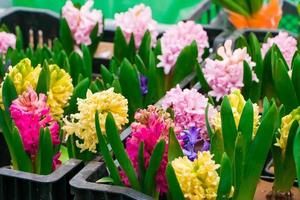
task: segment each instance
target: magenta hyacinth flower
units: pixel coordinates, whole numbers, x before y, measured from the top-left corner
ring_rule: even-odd
[[[25,151],[30,155],[32,159],[35,159],[38,151],[39,139],[39,134],[40,128],[44,128],[48,127],[50,131],[51,136],[54,147],[60,143],[59,134],[59,127],[58,122],[54,120],[50,113],[50,108],[46,105],[47,97],[41,93],[38,95],[33,89],[29,88],[28,90],[23,93],[16,99],[11,103],[10,110],[11,116],[15,124],[19,131],[23,144]],[[54,165],[58,163],[56,158]]]
[[[144,149],[145,169],[149,166],[150,159],[156,144],[161,140],[168,141],[168,136],[169,128],[173,126],[173,123],[170,117],[169,113],[165,112],[165,111],[154,106],[150,106],[146,109],[140,110],[136,112],[135,117],[136,121],[131,124],[131,129],[132,133],[130,137],[126,141],[126,151],[135,169],[137,174],[139,174],[138,161],[138,156],[139,146],[141,142],[144,142]],[[166,193],[168,190],[166,178],[165,174],[166,168],[168,162],[167,157],[167,151],[168,147],[166,146],[162,161],[155,178],[156,181],[157,191],[161,193]],[[130,184],[123,170],[120,173],[125,184],[128,185]]]

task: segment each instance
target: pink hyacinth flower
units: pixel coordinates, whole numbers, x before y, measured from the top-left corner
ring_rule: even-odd
[[[0,32],[0,54],[2,54],[6,53],[9,47],[13,48],[14,49],[16,45],[16,36],[14,34],[5,32]]]
[[[179,132],[189,129],[192,127],[200,128],[200,132],[201,138],[207,140],[209,139],[206,127],[205,116],[205,111],[208,104],[208,99],[197,91],[196,89],[186,89],[182,90],[178,84],[176,87],[167,92],[167,93],[163,100],[162,105],[163,109],[171,108],[174,112],[175,118],[175,126]],[[209,110],[208,116],[213,117],[216,112],[210,105]]]
[[[164,73],[169,74],[175,64],[180,53],[185,47],[189,45],[194,41],[196,41],[198,49],[198,61],[201,62],[202,58],[205,48],[208,48],[209,46],[207,33],[206,33],[201,25],[197,24],[193,21],[188,21],[186,22],[180,22],[175,26],[164,33],[161,39],[161,45],[162,55],[158,56],[159,62],[158,67],[164,68]]]
[[[156,43],[156,39],[158,34],[157,27],[157,23],[156,21],[152,19],[152,12],[150,7],[146,6],[143,4],[139,4],[130,9],[126,12],[120,13],[116,13],[115,16],[115,25],[121,28],[121,29],[128,44],[129,42],[132,34],[134,35],[134,39],[136,47],[138,49],[140,45],[144,35],[147,30],[150,32],[151,36],[151,43],[153,47]]]
[[[39,139],[39,134],[40,128],[44,128],[48,127],[50,131],[51,136],[54,147],[60,143],[59,134],[59,127],[58,123],[54,120],[50,114],[50,108],[46,105],[47,98],[44,94],[40,93],[39,96],[33,89],[29,88],[28,90],[23,93],[16,99],[11,103],[10,110],[11,116],[15,124],[19,131],[23,144],[25,151],[30,155],[33,160],[36,156],[38,151]]]
[[[89,0],[79,9],[78,9],[73,5],[72,1],[68,0],[62,9],[62,17],[65,18],[68,24],[72,34],[73,38],[75,41],[77,45],[83,44],[87,45],[91,45],[91,40],[90,35],[92,31],[97,24],[98,22],[98,35],[100,35],[103,31],[103,16],[101,10],[91,9],[94,3],[94,1],[93,0]]]
[[[276,44],[282,53],[282,54],[286,61],[289,67],[291,68],[292,60],[294,55],[297,50],[297,41],[294,37],[290,36],[289,35],[287,32],[280,32],[278,35],[272,38],[268,38],[267,42],[265,43],[263,43],[261,51],[262,51],[262,55],[265,56],[267,52],[272,46],[274,44]]]
[[[253,70],[256,64],[251,59],[248,53],[246,48],[241,49],[239,48],[233,51],[232,50],[232,40],[227,40],[224,45],[219,48],[217,52],[222,59],[223,60],[214,60],[207,58],[204,65],[203,72],[207,82],[212,90],[208,94],[214,97],[218,100],[224,96],[230,93],[236,89],[240,89],[244,86],[243,81],[243,76],[244,72],[243,67],[243,62],[246,61],[249,65],[249,66],[252,71],[252,80],[257,82],[258,80],[256,75]]]

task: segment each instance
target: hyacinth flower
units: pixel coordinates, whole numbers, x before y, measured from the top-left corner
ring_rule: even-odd
[[[60,24],[60,41],[68,54],[75,49],[79,50],[80,45],[84,44],[84,45],[88,46],[92,56],[94,54],[100,41],[100,38],[103,31],[103,15],[101,10],[92,9],[94,2],[93,0],[89,0],[83,5],[78,8],[73,4],[71,0],[68,0],[62,9],[62,12]]]
[[[237,29],[248,28],[258,28],[273,29],[277,29],[279,23],[282,16],[282,11],[281,4],[280,0],[271,0],[267,2],[260,0],[253,0],[249,1],[245,0],[238,1],[230,0],[226,1],[218,0],[213,0],[213,2],[223,7],[229,16],[229,20]]]
[[[3,101],[4,109],[0,108],[0,125],[12,159],[12,165],[13,169],[22,171],[35,173],[45,175],[49,174],[61,163],[58,159],[60,154],[59,152],[60,148],[60,139],[62,135],[59,124],[50,113],[51,108],[47,104],[47,96],[42,92],[36,93],[30,86],[18,96],[16,88],[10,76],[7,76],[3,83],[3,88],[1,88],[3,95]]]
[[[186,89],[182,90],[178,84],[176,87],[167,92],[165,96],[162,101],[162,107],[166,110],[171,108],[174,114],[175,131],[181,133],[178,137],[182,144],[184,154],[193,160],[197,155],[197,150],[203,151],[209,149],[209,138],[206,127],[205,116],[205,112],[206,108],[209,104],[207,98],[201,94],[195,89]],[[215,112],[211,105],[209,108],[209,116],[213,116]]]
[[[95,113],[98,112],[98,118],[100,122],[102,132],[105,133],[105,121],[106,117],[110,112],[113,116],[118,130],[121,130],[124,125],[128,122],[127,115],[128,110],[127,101],[122,95],[114,92],[112,87],[111,89],[100,91],[93,93],[88,89],[84,98],[77,98],[77,107],[78,111],[74,113],[67,116],[63,119],[64,125],[62,128],[65,131],[66,135],[67,146],[70,157],[79,158],[83,160],[87,161],[93,158],[97,152],[96,146],[99,142],[97,136],[94,121],[95,123]]]
[[[292,198],[291,190],[293,186],[296,177],[299,177],[299,169],[300,165],[299,152],[300,144],[299,140],[300,132],[299,126],[300,118],[300,107],[298,107],[288,114],[282,117],[279,123],[279,128],[274,137],[272,148],[271,147],[272,153],[275,179],[273,183],[272,191],[269,192],[267,196],[270,199],[276,197],[288,197]],[[284,107],[282,106],[280,107],[282,115],[284,115]]]
[[[124,146],[118,134],[117,127],[111,114],[107,115],[105,129],[106,127],[106,139],[101,131],[100,125],[98,121],[98,114],[96,114],[95,119],[97,134],[100,142],[97,147],[102,154],[110,175],[113,180],[112,184],[122,186],[129,186],[138,191],[146,194],[155,198],[168,192],[168,187],[166,179],[166,169],[168,161],[173,157],[175,149],[174,147],[181,149],[173,130],[174,125],[169,113],[160,108],[154,106],[149,106],[147,109],[143,109],[138,111],[135,116],[136,121],[131,124],[132,134],[127,140]],[[108,149],[107,144],[110,144],[115,157],[120,165],[119,169],[115,164],[113,158]]]
[[[258,76],[257,72],[257,63],[253,61],[251,57],[248,53],[246,47],[236,49],[232,51],[232,40],[228,40],[224,42],[224,46],[219,47],[217,51],[218,58],[213,59],[211,58],[207,58],[203,67],[201,68],[197,68],[197,71],[200,83],[204,92],[208,92],[209,96],[215,97],[216,101],[220,101],[223,96],[230,94],[233,90],[238,89],[243,89],[243,93],[249,93],[257,87],[252,87],[258,85],[260,76]]]
[[[15,34],[6,32],[4,31],[0,31],[0,53],[1,55],[6,54],[8,49],[11,48],[13,49],[16,48],[16,41],[17,39]]]
[[[205,140],[204,139],[200,137],[200,128],[192,127],[187,130],[184,130],[184,131],[180,133],[180,138],[183,142],[183,154],[193,161],[196,157],[197,159],[197,152],[199,152],[206,151],[210,149],[210,145],[209,141]],[[195,148],[198,146],[195,146],[201,142],[203,142],[202,147],[199,149]]]
[[[263,57],[265,57],[265,56],[268,51],[273,45],[274,44],[276,44],[289,67],[290,70],[291,68],[293,57],[297,50],[297,40],[286,32],[281,31],[279,34],[274,37],[268,37],[266,41],[262,45],[262,49],[261,49]]]
[[[220,178],[216,170],[221,166],[215,163],[213,159],[213,154],[212,156],[208,150],[203,152],[198,152],[197,157],[194,161],[189,160],[186,156],[177,158],[172,161],[171,164],[177,179],[180,186],[180,191],[177,190],[175,193],[171,192],[171,196],[175,199],[184,199],[188,200],[199,199],[204,199],[213,200],[217,198],[217,194]],[[173,182],[169,184],[174,184]]]
[[[207,115],[207,128],[209,133],[211,145],[210,151],[214,156],[216,163],[221,164],[220,173],[220,181],[217,196],[224,197],[235,199],[252,200],[254,196],[261,172],[263,168],[270,148],[272,144],[272,140],[278,127],[279,113],[274,100],[270,103],[266,98],[264,101],[264,110],[261,117],[257,120],[255,108],[256,106],[252,104],[251,100],[245,101],[243,96],[236,90],[234,93],[224,97],[221,106],[220,111],[216,118],[215,122],[210,123]]]
[[[73,93],[73,89],[72,80],[69,74],[65,72],[65,70],[60,68],[54,64],[49,65],[45,62],[41,68],[41,64],[35,67],[31,66],[31,62],[28,58],[24,58],[26,59],[21,60],[17,65],[9,67],[8,73],[5,79],[9,77],[13,84],[18,95],[23,93],[25,91],[30,87],[34,90],[38,92],[42,92],[47,95],[47,104],[50,108],[51,115],[58,120],[62,118],[65,109],[68,105],[68,101]],[[3,98],[5,98],[3,84],[3,82],[0,87],[0,107],[4,108]]]
[[[157,23],[156,21],[152,19],[152,11],[150,7],[143,4],[138,4],[140,5],[136,5],[132,8],[129,8],[127,12],[116,13],[114,17],[115,19],[115,26],[120,28],[126,40],[127,44],[131,42],[135,43],[135,49],[139,49],[140,46],[145,33],[146,33],[148,30],[151,36],[151,46],[154,46],[156,44],[156,40],[158,35],[157,27]],[[131,38],[134,40],[130,42]]]

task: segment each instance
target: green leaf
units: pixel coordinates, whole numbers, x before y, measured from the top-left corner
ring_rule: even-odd
[[[126,57],[132,64],[135,60],[136,50],[135,46],[135,42],[133,33],[132,32],[128,46],[127,53],[127,57]]]
[[[297,179],[300,180],[300,153],[299,155],[300,149],[300,128],[298,128],[294,139],[293,154],[295,162],[296,169]],[[298,184],[299,189],[300,188],[300,184]]]
[[[126,175],[128,178],[130,184],[133,189],[140,191],[141,189],[135,170],[125,150],[122,142],[119,135],[118,130],[116,126],[115,121],[112,114],[108,112],[105,125],[107,138],[109,143],[111,146],[115,156],[119,163],[121,167],[124,171]]]
[[[263,70],[263,61],[262,57],[260,44],[257,38],[254,33],[250,33],[249,38],[249,46],[248,50],[250,55],[252,59],[256,64],[255,68],[254,69],[256,75],[259,81],[257,84],[257,82],[253,82],[252,87],[250,93],[250,97],[253,102],[257,102],[260,99],[262,82]]]
[[[241,115],[238,127],[238,132],[241,132],[244,137],[247,146],[249,145],[252,139],[253,131],[253,125],[254,115],[253,108],[251,100],[248,100],[245,105],[243,109],[242,115]]]
[[[237,48],[241,48],[248,47],[248,43],[247,40],[244,35],[242,35],[236,40],[235,45],[236,50]]]
[[[114,78],[113,79],[113,74],[103,65],[101,65],[100,68],[101,77],[103,80],[105,84],[111,84]]]
[[[275,124],[278,117],[278,112],[276,108],[276,105],[272,105],[271,107],[263,119],[259,127],[255,137],[250,145],[246,154],[245,161],[246,165],[245,166],[243,180],[248,180],[242,182],[239,191],[237,191],[237,199],[246,199],[242,197],[247,197],[247,199],[252,199],[254,195],[259,178],[269,151],[272,143],[272,139],[276,128]]]
[[[149,74],[147,72],[148,69],[147,68],[150,68],[149,65],[146,67],[146,65],[145,65],[143,60],[142,59],[139,55],[136,55],[135,59],[135,63],[138,70],[141,74],[145,75]],[[149,60],[148,64],[150,62],[150,52],[149,55]]]
[[[272,62],[278,58],[275,58],[274,55],[274,49],[273,47],[269,49],[266,54],[263,61],[263,70],[262,89],[262,96],[266,96],[269,99],[276,97],[276,93],[275,88],[273,81],[272,74],[272,65],[274,65],[274,62]]]
[[[40,73],[39,78],[37,83],[36,92],[39,93],[47,94],[48,90],[49,92],[50,82],[50,72],[49,67],[47,61],[48,60],[44,60],[44,63],[42,69]]]
[[[98,111],[96,111],[95,116],[95,124],[98,141],[97,148],[98,152],[101,152],[101,156],[102,155],[105,162],[106,166],[107,167],[115,185],[123,185],[123,183],[120,176],[119,171],[115,164],[107,146],[107,144],[102,132],[101,129],[99,122],[99,116]]]
[[[232,181],[233,176],[232,171],[231,161],[225,152],[222,157],[221,165],[220,180],[217,193],[217,200],[220,200],[227,199],[231,191]]]
[[[121,65],[119,78],[120,84],[122,88],[122,92],[125,97],[128,101],[129,112],[130,120],[131,122],[133,119],[133,117],[136,110],[143,107],[143,98],[140,87],[140,81],[136,70],[130,63],[127,59],[124,59],[124,60]]]
[[[77,85],[78,81],[79,74],[82,73],[83,67],[83,61],[79,54],[75,52],[72,52],[69,58],[70,66],[70,72],[71,72],[70,74],[72,78],[72,81],[73,85]]]
[[[67,19],[61,19],[60,22],[60,26],[59,35],[60,41],[63,47],[67,53],[68,54],[69,54],[73,51],[74,45],[74,41],[72,36],[71,31],[66,20]]]
[[[250,12],[246,10],[236,2],[231,0],[213,0],[211,1],[231,11],[235,12],[244,16],[250,16]]]
[[[115,181],[110,177],[102,177],[102,178],[96,181],[96,183],[105,183],[105,184],[109,183],[113,183]]]
[[[23,144],[18,130],[16,127],[14,127],[12,132],[12,136],[13,144],[12,142],[13,148],[12,146],[15,155],[14,156],[13,158],[16,158],[17,167],[18,168],[14,170],[18,170],[26,172],[33,172],[31,160],[28,154],[25,152]]]
[[[213,130],[210,125],[208,113],[209,108],[210,104],[208,104],[205,110],[205,121],[207,130],[210,140],[211,140],[214,134]]]
[[[95,27],[93,29],[90,34],[91,42],[92,43],[88,46],[90,53],[90,55],[93,57],[96,51],[101,40],[101,35],[98,35],[98,30],[99,26],[98,22]]]
[[[6,76],[6,77],[3,83],[2,94],[2,99],[6,112],[10,113],[9,112],[9,109],[13,100],[15,100],[18,96],[16,89],[13,82],[10,77],[11,76]]]
[[[224,150],[224,140],[222,135],[221,132],[218,131],[214,133],[210,141],[211,144],[210,148],[210,152],[214,155],[214,159],[216,162],[216,163],[220,164],[222,159],[222,156],[225,151]]]
[[[6,112],[0,108],[0,128],[4,137],[6,143],[9,150],[10,155],[12,163],[14,169],[18,169],[18,165],[16,155],[14,149],[14,143],[12,131],[12,120],[10,114],[7,112]]]
[[[140,177],[140,183],[142,184],[141,187],[144,188],[145,173],[146,173],[145,165],[144,152],[144,142],[141,142],[139,146],[138,157],[139,175]]]
[[[224,145],[225,151],[230,159],[232,160],[233,158],[235,143],[236,138],[237,134],[237,130],[234,119],[232,111],[229,100],[227,96],[225,96],[221,105],[221,118],[222,132],[224,140]]]
[[[37,158],[36,163],[36,172],[39,174],[43,175],[47,175],[51,173],[52,171],[52,162],[54,154],[53,149],[53,145],[50,132],[48,128],[47,127],[44,131],[42,127],[40,130],[39,141],[39,146]]]
[[[16,50],[17,48],[19,52],[20,51],[23,49],[23,37],[22,32],[19,26],[17,26],[15,27],[16,37]]]
[[[300,53],[298,52],[297,52],[294,57],[292,64],[292,81],[295,91],[298,101],[298,106],[300,103]]]
[[[160,140],[155,146],[150,159],[149,164],[149,165],[146,171],[144,183],[144,187],[146,194],[151,195],[155,192],[156,188],[155,182],[156,184],[155,178],[158,170],[161,164],[165,150],[165,144],[166,144],[164,140]]]
[[[163,86],[164,84],[164,72],[162,68],[157,68],[155,60],[156,60],[155,55],[153,52],[150,52],[150,62],[148,72],[148,77],[147,75],[148,81],[148,92],[145,97],[144,104],[145,106],[156,103],[165,93],[166,92]]]
[[[244,68],[243,81],[244,85],[242,89],[242,93],[245,99],[248,99],[250,97],[250,93],[252,88],[251,85],[252,87],[252,72],[250,68],[248,63],[245,60],[244,62],[244,66],[243,70]]]
[[[256,0],[252,1],[254,0],[249,0],[251,9],[251,13],[255,13],[259,11],[261,9],[263,4],[263,0]]]
[[[143,62],[144,63],[146,68],[149,68],[149,57],[151,49],[151,38],[152,40],[150,32],[147,30],[144,35],[140,46],[139,49],[138,53],[139,57]]]
[[[171,128],[169,129],[169,133],[168,150],[168,162],[170,162],[179,157],[184,157],[183,152],[179,143],[174,132],[173,128]]]
[[[235,187],[238,191],[240,187],[240,186],[244,180],[243,178],[245,162],[245,158],[247,150],[249,145],[246,143],[250,141],[246,141],[245,135],[239,132],[237,136],[235,144],[234,159],[233,170],[234,168],[234,189]]]
[[[197,61],[198,54],[197,45],[195,41],[190,45],[185,47],[180,53],[175,64],[173,71],[172,87],[179,83],[180,82],[187,76],[191,74],[194,71]]]
[[[170,163],[167,165],[166,174],[167,181],[168,183],[169,191],[173,200],[185,200],[184,195],[182,191],[176,176],[176,174],[171,164]]]
[[[281,103],[285,106],[287,113],[290,113],[293,109],[297,107],[298,103],[298,102],[294,87],[282,60],[283,59],[278,60],[275,65],[272,69],[272,74],[276,91]]]
[[[119,62],[117,63],[121,63],[124,58],[127,58],[128,52],[128,48],[126,40],[120,27],[117,27],[115,32],[114,41],[114,58]]]
[[[88,90],[89,84],[90,82],[88,78],[85,78],[85,79],[78,83],[78,84],[75,88],[72,95],[70,100],[69,101],[69,106],[65,108],[64,115],[68,115],[73,114],[77,112],[78,112],[77,103],[77,99],[80,98],[85,98],[87,90]]]
[[[116,93],[118,93],[122,94],[122,89],[120,84],[119,79],[114,79],[111,85],[114,89],[115,94]]]
[[[199,63],[196,63],[196,73],[201,87],[201,91],[205,93],[208,93],[211,89],[205,78],[201,67]]]
[[[82,75],[83,73],[84,77],[86,77],[90,78],[91,81],[92,77],[92,55],[91,55],[89,50],[87,46],[82,44],[81,46],[82,54],[83,54],[82,57],[83,61],[82,68]]]

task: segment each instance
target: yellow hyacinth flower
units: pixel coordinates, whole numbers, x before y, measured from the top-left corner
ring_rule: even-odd
[[[82,150],[80,151],[88,150],[92,152],[96,152],[96,145],[98,142],[95,126],[95,114],[97,110],[99,114],[99,122],[102,132],[105,133],[105,125],[106,117],[109,112],[113,115],[116,125],[119,130],[128,122],[128,102],[126,98],[120,94],[114,92],[112,87],[109,89],[104,91],[98,92],[93,94],[90,90],[87,91],[86,98],[77,100],[78,109],[78,113],[70,115],[69,120],[67,116],[63,120],[65,124],[62,129],[66,132],[66,137],[75,134],[78,138],[82,140],[83,142],[76,141],[76,145]]]
[[[172,161],[172,167],[173,167],[181,189],[184,195],[185,199],[190,200],[204,200],[202,199],[212,200],[216,199],[217,195],[218,186],[219,184],[220,178],[216,170],[221,166],[216,164],[213,158],[213,154],[212,156],[208,150],[203,152],[198,152],[198,158],[193,161],[189,160],[186,156],[178,158]]]
[[[291,112],[291,113],[283,117],[281,123],[281,127],[279,131],[280,135],[280,137],[278,138],[276,138],[276,142],[274,145],[279,147],[282,149],[282,153],[284,156],[285,152],[290,129],[294,121],[297,120],[299,123],[300,121],[300,107],[299,107],[295,109]]]
[[[232,109],[232,111],[234,118],[236,127],[238,127],[243,110],[244,106],[245,106],[246,102],[243,96],[240,91],[241,90],[235,90],[230,94],[228,95],[228,99]],[[253,104],[253,112],[254,116],[253,123],[253,137],[254,137],[257,131],[259,124],[260,115],[259,114],[259,108],[257,104]],[[221,116],[220,112],[218,112],[215,117],[213,121],[214,129],[217,133],[217,131],[221,132]]]
[[[31,65],[31,61],[27,58],[26,58],[22,60],[16,65],[14,67],[10,66],[8,74],[5,75],[8,76],[12,79],[18,95],[19,94],[20,94],[27,90],[28,86],[34,89],[35,91],[37,84],[38,80],[41,69],[40,65],[36,66],[35,68]],[[2,88],[3,84],[1,84],[0,91],[0,104],[1,108],[3,108],[2,95]]]
[[[65,108],[68,104],[68,102],[73,92],[74,88],[72,84],[72,80],[70,76],[65,70],[60,68],[58,65],[52,64],[50,66],[49,64],[50,76],[50,86],[49,90],[47,94],[47,103],[49,106],[51,115],[57,120],[61,119],[62,116],[64,111],[63,108]]]

